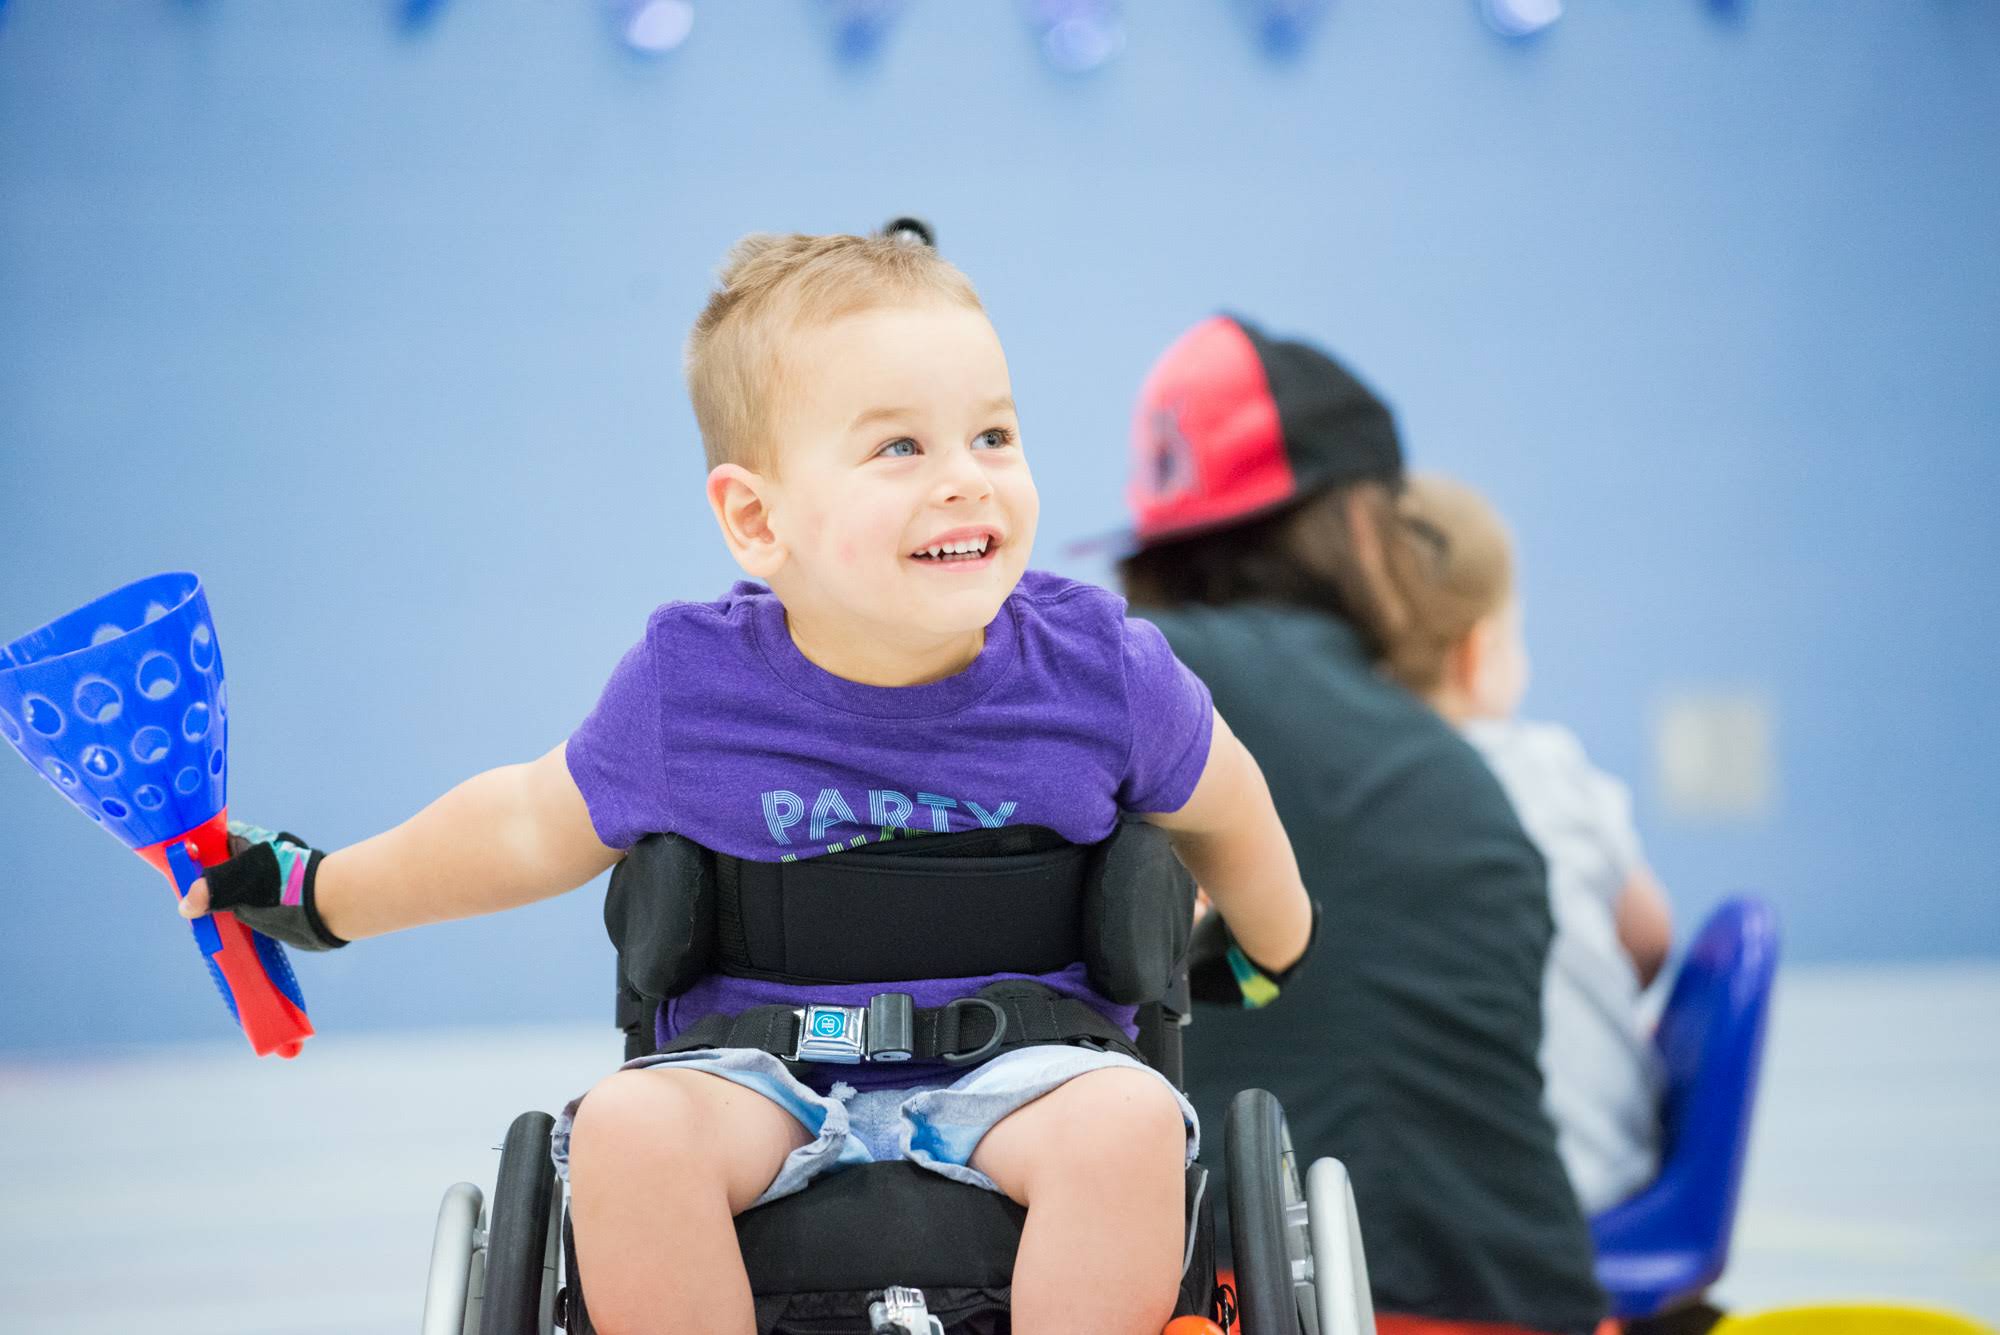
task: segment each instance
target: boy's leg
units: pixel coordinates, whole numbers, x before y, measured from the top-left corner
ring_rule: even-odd
[[[980,1141],[969,1162],[1029,1211],[1017,1258],[1012,1294],[1013,1328],[1025,1335],[1088,1331],[1096,1335],[1157,1335],[1172,1313],[1181,1274],[1187,1130],[1180,1107],[1161,1078],[1146,1070],[1114,1068],[1085,1072],[1000,1120]]]
[[[812,1139],[794,1116],[760,1093],[720,1077],[695,1071],[655,1068],[618,1072],[594,1087],[577,1108],[568,1146],[572,1219],[592,1323],[604,1335],[635,1335],[672,1330],[678,1335],[752,1335],[755,1320],[748,1282],[733,1228],[733,1217],[754,1203],[775,1178],[789,1153]]]

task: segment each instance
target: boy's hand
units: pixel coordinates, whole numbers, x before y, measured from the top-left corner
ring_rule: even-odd
[[[1191,939],[1188,955],[1190,992],[1195,1000],[1210,1004],[1258,1009],[1273,1003],[1309,956],[1319,932],[1319,906],[1315,903],[1305,952],[1284,969],[1267,969],[1250,959],[1233,938],[1219,914],[1212,912],[1198,915]]]
[[[232,821],[230,827],[230,859],[207,869],[179,904],[182,917],[194,918],[213,911],[228,911],[256,931],[303,950],[324,951],[348,944],[326,927],[314,903],[314,884],[322,854],[296,836]]]

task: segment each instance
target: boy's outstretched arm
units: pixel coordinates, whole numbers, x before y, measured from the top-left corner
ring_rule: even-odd
[[[1259,767],[1218,713],[1215,717],[1208,761],[1192,795],[1180,811],[1145,815],[1145,819],[1167,830],[1178,855],[1211,899],[1245,956],[1267,972],[1282,973],[1302,957],[1311,936],[1312,910],[1288,836],[1282,826]]]
[[[319,917],[335,936],[349,941],[418,925],[493,912],[548,898],[580,886],[624,856],[599,841],[560,745],[536,761],[488,770],[460,784],[399,826],[320,859],[314,877],[314,899]],[[182,915],[192,917],[208,911],[208,888],[203,880],[182,900]]]

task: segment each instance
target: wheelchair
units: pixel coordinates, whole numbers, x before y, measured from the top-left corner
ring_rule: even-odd
[[[1007,1295],[1026,1210],[1000,1195],[941,1177],[908,1162],[875,1162],[831,1172],[808,1189],[744,1212],[734,1220],[762,1335],[1002,1335],[1010,1329]],[[1345,1169],[1330,1157],[1299,1173],[1282,1107],[1266,1090],[1238,1093],[1222,1127],[1234,1275],[1218,1276],[1215,1215],[1206,1168],[1192,1163],[1186,1176],[1183,1272],[1174,1315],[1203,1318],[1246,1335],[1374,1335],[1374,1319],[1354,1198]],[[454,1183],[443,1196],[435,1232],[421,1329],[424,1335],[582,1335],[593,1332],[564,1195],[550,1156],[551,1116],[534,1110],[518,1115],[506,1133],[490,1202],[474,1183]],[[725,936],[757,910],[725,872],[720,915],[714,912],[714,855],[665,845],[666,872],[654,838],[641,843],[614,874],[605,916],[620,955],[617,1013],[628,1060],[659,1050],[656,1013],[670,981],[712,967],[703,925],[720,918]],[[1181,1034],[1192,1010],[1187,988],[1187,931],[1181,926],[1163,944],[1172,978],[1138,1009],[1138,1057],[1181,1087]],[[1051,884],[1051,843],[1016,833],[984,844],[954,835],[924,837],[926,851],[971,847],[979,873],[997,872],[1008,894]],[[1156,830],[1130,822],[1108,844],[1142,845],[1137,879],[1185,878]],[[883,866],[870,850],[830,854],[790,866],[828,873],[870,875]],[[696,949],[686,953],[679,929],[667,933],[669,964],[660,963],[657,907],[665,902],[673,924],[695,923]],[[1064,903],[1056,911],[1117,921],[1120,906]],[[1123,906],[1127,923],[1161,907],[1155,899]],[[1192,906],[1190,883],[1168,896],[1169,907]],[[780,864],[743,864],[761,875]],[[972,978],[982,970],[935,975]]]

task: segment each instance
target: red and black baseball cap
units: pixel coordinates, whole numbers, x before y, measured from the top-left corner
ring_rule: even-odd
[[[1132,470],[1126,498],[1136,524],[1123,544],[1129,550],[1219,530],[1278,510],[1329,487],[1367,480],[1395,482],[1403,475],[1403,457],[1392,415],[1380,398],[1333,358],[1302,342],[1269,338],[1248,321],[1220,314],[1203,321],[1179,337],[1155,363],[1140,392],[1132,424]]]

